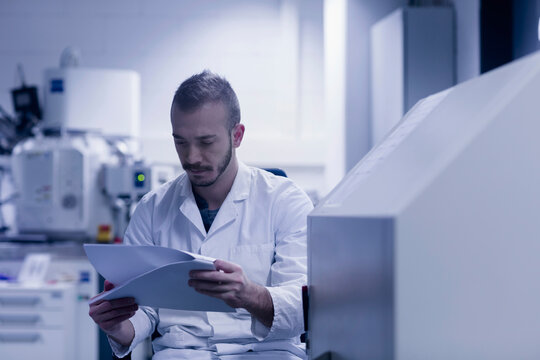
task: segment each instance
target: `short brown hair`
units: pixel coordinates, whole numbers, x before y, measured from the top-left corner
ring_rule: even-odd
[[[182,83],[175,92],[172,104],[177,106],[181,111],[194,111],[204,104],[210,102],[221,102],[227,107],[229,114],[227,125],[229,130],[233,129],[235,125],[239,123],[241,118],[240,108],[237,96],[230,84],[226,79],[208,70],[204,70],[203,72],[193,75]]]

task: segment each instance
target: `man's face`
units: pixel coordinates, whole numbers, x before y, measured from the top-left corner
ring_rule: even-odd
[[[184,112],[174,105],[171,111],[173,134],[176,150],[183,168],[186,172],[193,186],[209,186],[214,184],[227,169],[230,164],[233,154],[233,144],[230,132],[227,127],[228,110],[222,102],[210,102],[191,112]]]

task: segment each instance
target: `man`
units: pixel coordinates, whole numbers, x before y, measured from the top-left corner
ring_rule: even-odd
[[[171,247],[215,258],[216,271],[192,271],[189,283],[198,292],[221,299],[237,311],[232,313],[200,312],[138,307],[131,298],[100,302],[90,307],[90,315],[107,335],[116,356],[124,356],[157,328],[160,336],[153,341],[154,359],[293,359],[306,358],[298,336],[304,331],[300,287],[306,283],[306,216],[312,208],[310,200],[292,181],[240,163],[236,156],[236,150],[241,144],[245,128],[240,122],[240,109],[236,95],[227,80],[206,70],[184,81],[175,93],[171,109],[171,118],[175,147],[185,173],[144,197],[136,209],[125,235],[124,243]],[[112,288],[112,284],[106,282],[106,290]]]

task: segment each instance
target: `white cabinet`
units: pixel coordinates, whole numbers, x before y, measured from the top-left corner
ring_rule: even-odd
[[[76,290],[73,283],[63,283],[51,285],[31,286],[19,284],[0,284],[0,359],[9,359],[28,360],[38,358],[44,360],[52,359],[59,360],[76,359],[75,337],[76,319]]]
[[[58,316],[64,308],[68,312],[74,307],[74,328],[69,339],[61,340],[59,349],[65,345],[75,348],[77,360],[97,360],[99,353],[99,344],[98,327],[88,315],[88,300],[99,292],[98,285],[98,275],[85,257],[76,256],[56,255],[50,264],[46,278],[46,282],[56,282],[64,285],[44,285],[38,288],[31,288],[13,284],[8,285],[0,283],[0,308],[1,314],[25,314],[29,316],[34,316],[36,311],[41,309],[39,321],[35,326],[44,325],[46,320],[47,327],[57,326],[59,322],[63,323],[65,317]],[[56,340],[55,332],[40,333],[41,340],[31,343],[29,334],[26,338],[20,334],[26,341],[20,341],[16,345],[14,339],[6,334],[5,330],[10,320],[9,316],[5,321],[0,320],[0,333],[5,339],[0,338],[0,360],[24,359],[28,358],[51,359],[63,359],[50,350],[44,351],[38,344]],[[22,266],[21,252],[21,248],[4,245],[0,250],[0,254],[5,255],[5,259],[0,259],[0,274],[16,277]],[[11,349],[14,344],[19,349],[23,349],[34,357],[24,357],[21,353],[16,357],[4,356],[7,348]],[[60,291],[75,291],[74,296],[63,296],[62,301],[53,295]],[[25,252],[43,252],[48,249],[52,253],[58,253],[51,249],[40,246]],[[10,326],[10,333],[15,335],[19,331]],[[29,333],[30,326],[26,326],[23,332]],[[6,259],[10,252],[14,260]],[[65,302],[71,302],[62,307]],[[19,317],[19,323],[24,321]]]

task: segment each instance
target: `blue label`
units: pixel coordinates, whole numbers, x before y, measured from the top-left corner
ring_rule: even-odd
[[[64,91],[63,80],[64,79],[52,79],[51,82],[51,90],[49,90],[53,93],[57,92],[60,93]]]
[[[90,282],[90,273],[87,271],[81,271],[79,275],[79,282],[82,283]]]

